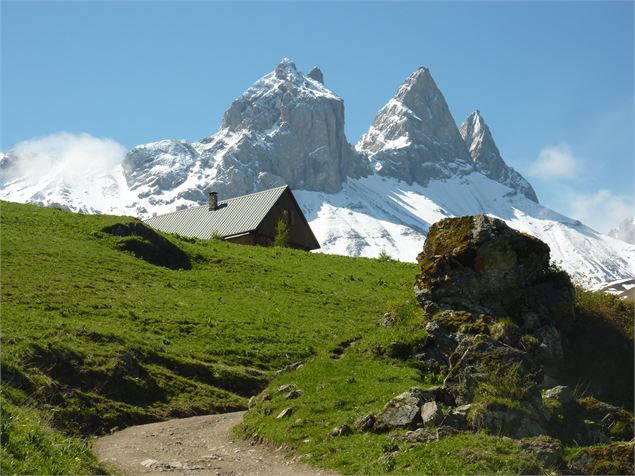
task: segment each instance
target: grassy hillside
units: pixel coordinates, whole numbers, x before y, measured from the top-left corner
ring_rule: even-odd
[[[131,218],[78,215],[59,210],[3,202],[1,206],[2,340],[2,387],[4,397],[13,405],[44,408],[54,428],[79,436],[98,434],[112,428],[161,419],[246,408],[247,398],[262,389],[278,369],[312,356],[321,348],[372,328],[390,301],[400,299],[410,289],[415,267],[410,264],[314,254],[289,249],[244,247],[214,240],[166,239],[136,228],[130,236],[117,235],[115,224],[135,221]],[[167,258],[179,254],[176,261]]]
[[[414,386],[432,386],[442,383],[442,376],[422,371],[417,356],[427,339],[421,308],[411,298],[399,303],[393,303],[388,324],[383,318],[376,319],[375,327],[351,342],[334,343],[297,371],[277,377],[261,395],[236,432],[240,435],[267,440],[294,448],[307,462],[350,474],[556,474],[555,469],[545,465],[513,440],[483,431],[471,434],[462,433],[425,444],[395,440],[404,432],[399,430],[386,433],[364,432],[356,429],[358,419],[369,414],[375,414],[394,396]],[[615,297],[578,290],[577,310],[578,320],[565,351],[563,382],[574,388],[578,397],[595,396],[604,398],[619,406],[632,410],[633,364],[632,304],[621,302]],[[509,382],[496,379],[491,383],[503,393],[518,391]],[[581,450],[579,446],[566,447],[563,455],[567,461]],[[333,429],[345,430],[335,435]]]
[[[342,438],[328,435],[334,428],[352,424],[361,415],[377,411],[388,399],[414,385],[437,385],[443,376],[423,372],[416,357],[426,339],[420,308],[411,294],[417,267],[412,264],[306,253],[289,249],[245,247],[216,240],[194,240],[156,234],[127,217],[75,215],[64,211],[2,202],[1,206],[2,346],[2,473],[103,473],[81,439],[119,427],[167,418],[247,408],[248,397],[266,389],[255,410],[249,413],[240,433],[292,446],[310,462],[350,473],[534,473],[545,470],[536,459],[508,440],[484,433],[455,435],[427,445],[390,440],[392,435],[354,432]],[[566,383],[581,392],[600,396],[622,406],[632,406],[633,307],[611,298],[578,290],[578,326],[565,350]],[[293,399],[278,387],[289,384],[302,391]],[[277,371],[302,360],[302,369],[277,375]],[[290,418],[274,418],[288,406],[294,409]]]

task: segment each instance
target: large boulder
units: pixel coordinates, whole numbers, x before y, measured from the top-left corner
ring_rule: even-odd
[[[544,325],[554,323],[559,330],[569,332],[573,327],[575,291],[567,274],[551,267],[549,261],[550,251],[548,245],[533,237],[510,228],[504,221],[484,215],[476,215],[444,219],[432,225],[418,260],[421,271],[416,280],[415,291],[424,308],[430,308],[430,303],[440,306],[486,313],[495,316],[511,317],[518,325],[529,331],[536,330]]]

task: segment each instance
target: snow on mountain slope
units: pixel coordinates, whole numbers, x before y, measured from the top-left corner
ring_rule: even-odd
[[[488,214],[503,219],[514,228],[540,238],[550,246],[552,259],[570,273],[581,283],[590,287],[596,287],[608,281],[635,276],[635,247],[597,232],[582,224],[557,213],[519,194],[510,193],[510,189],[478,173],[473,173],[461,177],[432,181],[426,186],[406,183],[397,179],[376,175],[358,179],[350,179],[338,194],[301,191],[294,192],[322,247],[321,252],[358,256],[375,257],[383,250],[393,257],[405,261],[414,261],[421,250],[429,226],[438,220],[449,216]]]
[[[292,61],[285,59],[272,71],[259,79],[229,106],[218,132],[197,142],[166,140],[140,145],[127,152],[113,141],[83,135],[73,136],[65,133],[24,143],[0,157],[0,199],[64,207],[82,213],[113,213],[147,217],[205,203],[207,191],[216,190],[222,199],[286,184],[291,185],[325,251],[356,256],[376,256],[383,250],[402,260],[413,261],[422,248],[428,228],[434,222],[447,216],[486,213],[502,218],[512,226],[548,242],[554,259],[580,280],[592,285],[635,277],[635,247],[600,234],[583,225],[539,205],[530,183],[504,162],[480,113],[471,114],[459,131],[442,94],[426,67],[418,69],[406,79],[392,99],[378,112],[370,128],[353,149],[344,133],[344,101],[324,85],[324,76],[317,67],[307,74],[300,72]]]
[[[72,134],[64,132],[19,143],[9,153],[0,155],[0,199],[50,206],[60,206],[76,212],[88,213],[121,211],[128,199],[128,188],[120,164],[125,154],[125,149],[119,144],[109,139],[98,138],[85,134]]]
[[[490,130],[481,115],[480,111],[476,110],[464,121],[460,128],[460,134],[468,147],[470,155],[474,163],[476,170],[491,179],[521,193],[533,201],[538,202],[538,198],[530,183],[519,173],[504,162],[495,143]]]

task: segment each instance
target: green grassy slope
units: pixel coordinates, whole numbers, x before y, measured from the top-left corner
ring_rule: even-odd
[[[83,216],[63,211],[3,202],[1,206],[2,340],[2,387],[4,396],[16,405],[29,405],[46,409],[54,427],[79,436],[101,433],[115,427],[167,418],[245,408],[247,398],[262,389],[278,369],[313,355],[320,349],[372,327],[389,302],[403,296],[411,286],[414,266],[409,264],[313,254],[287,249],[245,247],[214,240],[202,241],[170,237],[169,242],[184,251],[188,269],[177,270],[148,263],[126,249],[153,259],[164,249],[141,236],[111,236],[103,228],[133,219],[110,216]]]
[[[420,373],[415,355],[425,341],[426,333],[421,308],[411,298],[399,303],[393,303],[390,310],[392,325],[387,328],[381,325],[382,319],[376,319],[374,328],[370,329],[343,352],[324,351],[309,361],[299,371],[278,376],[258,399],[255,408],[247,413],[244,423],[236,430],[239,435],[267,440],[294,448],[308,463],[350,474],[538,474],[544,469],[533,456],[521,450],[509,440],[483,434],[461,434],[426,444],[415,444],[391,439],[400,431],[385,433],[361,432],[354,429],[356,418],[378,412],[387,401],[411,387],[442,383],[437,375]],[[347,425],[352,431],[344,436],[331,436],[331,430]],[[297,398],[289,399],[284,385],[291,385],[302,393]],[[290,417],[276,418],[284,408],[292,408]]]
[[[327,436],[334,427],[352,423],[359,415],[377,411],[389,398],[413,385],[441,383],[439,375],[421,373],[415,358],[426,338],[420,311],[411,294],[417,266],[387,261],[330,256],[285,249],[246,247],[215,240],[205,241],[158,235],[133,225],[133,236],[112,236],[113,224],[134,222],[133,218],[77,215],[58,210],[2,202],[0,206],[1,229],[2,329],[2,473],[90,473],[101,472],[81,438],[132,424],[168,418],[246,408],[247,398],[268,386],[272,401],[249,413],[241,433],[289,445],[313,463],[351,473],[534,473],[543,469],[535,459],[508,441],[482,434],[453,436],[424,446],[392,441],[389,434],[355,433],[343,438]],[[600,392],[616,404],[632,401],[632,366],[616,366],[609,377],[620,384],[610,385],[601,368],[594,368],[591,361],[621,361],[632,352],[632,306],[579,291],[577,311],[581,320],[565,352],[569,385]],[[276,388],[292,382],[304,392],[297,399],[287,400]],[[300,370],[275,376],[276,371],[298,361],[307,362]],[[295,409],[291,418],[274,419],[278,412],[290,406]],[[385,312],[390,311],[392,327],[380,326]],[[594,339],[600,329],[607,340],[599,345]],[[580,366],[580,356],[588,356]]]
[[[61,433],[50,428],[50,424],[41,412],[32,409],[18,407],[2,400],[0,404],[2,412],[0,422],[0,473],[5,474],[57,474],[61,475],[82,474],[103,474],[106,470],[100,466],[86,444],[79,439],[66,436]]]
[[[413,297],[402,302],[391,303],[391,327],[383,327],[381,318],[375,320],[375,328],[369,329],[344,351],[335,346],[311,359],[298,371],[277,377],[257,400],[254,409],[247,413],[244,423],[237,430],[238,434],[273,441],[277,444],[290,446],[308,462],[349,474],[555,474],[553,468],[545,467],[532,455],[522,450],[509,439],[486,433],[460,434],[425,444],[394,441],[393,437],[404,433],[399,430],[384,433],[362,432],[355,429],[355,421],[364,415],[377,413],[387,401],[411,387],[441,383],[441,376],[419,371],[420,363],[415,357],[426,338],[423,314]],[[576,306],[577,319],[576,328],[566,342],[562,381],[574,388],[578,396],[597,396],[628,409],[632,409],[633,369],[633,334],[632,327],[633,305],[599,293],[578,290]],[[352,430],[343,436],[331,436],[331,430],[345,426]],[[296,398],[288,398],[288,388],[282,385],[291,385],[300,392]],[[581,448],[565,448],[568,459]],[[283,410],[291,408],[291,416],[277,418]]]

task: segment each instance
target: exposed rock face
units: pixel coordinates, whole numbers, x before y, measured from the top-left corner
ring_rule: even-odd
[[[548,399],[552,399],[556,400],[562,404],[570,403],[573,399],[573,394],[569,387],[560,385],[549,389],[544,392],[543,398]]]
[[[307,76],[321,83],[322,84],[324,84],[324,79],[322,71],[318,67],[314,67],[308,74]]]
[[[377,421],[381,423],[389,428],[410,426],[420,418],[420,410],[423,398],[421,392],[416,389],[412,389],[395,397],[387,403],[377,417]]]
[[[444,178],[474,170],[471,159],[444,98],[434,81],[427,68],[421,67],[407,78],[396,94],[377,114],[369,130],[360,140],[356,148],[368,156],[378,174],[399,178],[409,183],[416,182],[425,186],[430,180]]]
[[[443,418],[443,415],[439,404],[435,401],[431,401],[423,404],[421,408],[421,420],[423,426],[435,426],[441,422]]]
[[[494,141],[489,128],[477,109],[463,123],[460,128],[460,133],[468,148],[476,169],[484,175],[524,195],[533,201],[538,202],[536,194],[529,182],[519,173],[504,162]]]
[[[124,174],[127,182],[131,189],[140,192],[140,196],[158,195],[163,190],[175,188],[185,181],[194,166],[198,154],[193,146],[183,141],[164,140],[155,143],[137,146],[129,151],[123,164]]]
[[[368,163],[356,153],[344,135],[344,101],[323,85],[324,79],[320,68],[314,68],[308,76],[299,72],[292,60],[284,59],[274,70],[257,81],[230,105],[223,118],[221,129],[214,135],[192,144],[174,141],[162,141],[136,147],[127,154],[123,165],[124,175],[129,186],[141,198],[152,196],[155,203],[204,203],[206,190],[214,189],[223,197],[240,195],[285,184],[292,188],[337,193],[346,177],[359,177],[369,174]]]
[[[554,438],[544,435],[532,437],[521,439],[518,443],[521,448],[535,455],[543,464],[546,468],[558,468],[562,466],[563,462],[562,453],[563,447],[561,442]]]
[[[224,115],[220,134],[244,134],[231,157],[223,158],[221,168],[232,168],[234,162],[245,164],[258,160],[258,172],[266,172],[280,177],[293,188],[334,193],[340,190],[343,179],[347,176],[359,175],[359,169],[363,163],[347,142],[344,132],[344,102],[323,85],[323,77],[319,69],[314,69],[311,76],[306,76],[299,72],[293,62],[285,58],[276,68],[274,72],[263,77],[232,103]]]
[[[563,362],[562,337],[571,331],[574,320],[574,291],[567,275],[549,266],[549,248],[541,241],[513,230],[500,220],[481,215],[444,219],[432,226],[419,259],[421,271],[416,280],[415,290],[424,310],[426,338],[423,348],[417,355],[419,369],[444,375],[444,385],[435,389],[433,397],[419,400],[420,418],[411,418],[407,425],[426,428],[404,436],[405,441],[429,441],[432,434],[427,427],[443,425],[458,431],[481,430],[518,439],[521,447],[537,456],[545,466],[562,467],[562,442],[588,445],[630,439],[633,434],[633,415],[626,411],[593,398],[576,399],[568,386],[555,386],[542,392],[546,382],[554,381]],[[393,400],[402,401],[406,393]]]
[[[498,316],[509,316],[520,326],[529,329],[536,329],[552,321],[560,330],[567,331],[572,328],[574,316],[574,289],[567,274],[549,269],[549,247],[539,240],[509,228],[503,221],[482,215],[442,219],[431,227],[422,252],[418,257],[421,271],[417,278],[415,290],[421,303],[431,302]]]

